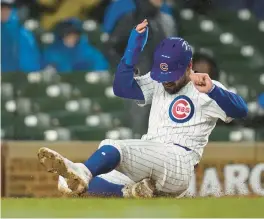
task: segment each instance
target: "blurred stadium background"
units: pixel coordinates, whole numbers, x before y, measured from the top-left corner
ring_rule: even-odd
[[[223,188],[228,187],[226,165],[236,165],[231,172],[246,173],[244,181],[248,186],[246,191],[240,188],[234,188],[230,195],[257,195],[264,196],[264,85],[264,0],[258,0],[96,0],[1,0],[1,129],[2,197],[56,197],[56,177],[48,175],[41,170],[35,157],[37,149],[44,145],[53,147],[75,160],[84,160],[96,147],[98,141],[107,138],[117,139],[138,138],[146,131],[149,108],[139,108],[132,102],[115,97],[112,90],[113,75],[125,48],[131,29],[146,17],[150,22],[150,33],[149,40],[138,65],[138,74],[143,75],[150,69],[153,50],[160,40],[169,36],[179,36],[185,38],[192,46],[194,54],[194,70],[208,73],[214,79],[218,80],[230,89],[244,97],[248,104],[249,116],[244,120],[235,121],[230,124],[218,123],[210,138],[210,144],[205,153],[205,158],[197,174],[195,187],[199,187],[196,196],[218,195],[214,192],[210,193],[201,190],[207,186],[205,178],[209,180],[216,176]],[[16,204],[12,202],[6,207]]]

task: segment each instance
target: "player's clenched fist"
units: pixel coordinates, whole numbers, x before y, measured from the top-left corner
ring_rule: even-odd
[[[190,78],[194,85],[198,91],[204,93],[208,93],[212,90],[213,86],[213,83],[211,79],[208,74],[204,73],[193,73],[193,71],[190,75]]]
[[[138,33],[142,33],[146,31],[146,26],[147,28],[148,22],[146,18],[144,21],[136,26],[136,30]]]

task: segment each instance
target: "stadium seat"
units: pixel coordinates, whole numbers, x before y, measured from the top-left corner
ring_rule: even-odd
[[[127,111],[125,110],[119,109],[118,111],[112,112],[111,111],[112,121],[114,127],[126,126],[130,127],[129,126],[131,122],[131,117],[130,119],[127,115]]]
[[[107,72],[76,72],[73,74],[61,74],[60,81],[62,82],[66,82],[74,85],[85,84],[96,84],[100,83],[105,84],[111,84],[111,75]]]
[[[193,10],[189,9],[184,9],[180,11],[179,10],[181,21],[179,26],[180,32],[185,36],[193,34],[191,33],[196,33],[200,31],[200,29],[198,21],[198,17],[196,13]]]
[[[19,141],[19,138],[16,138],[15,134],[14,136],[14,128],[16,127],[12,126],[7,126],[9,127],[1,127],[1,139],[8,140],[13,140],[18,139]]]
[[[131,129],[129,128],[123,127],[120,127],[107,131],[106,136],[107,139],[118,139],[116,140],[123,139],[132,139],[133,137],[133,133]]]
[[[80,85],[76,86],[73,88],[74,94],[78,95],[80,97],[97,97],[104,96],[105,94],[106,85],[102,84],[88,84],[84,85]]]
[[[69,129],[62,127],[55,127],[57,128],[52,128],[44,131],[44,140],[47,141],[70,141],[71,139],[71,134]]]
[[[220,62],[222,61],[223,62],[227,61],[231,62],[232,61],[241,63],[244,62],[249,61],[249,58],[241,55],[241,48],[236,46],[230,45],[224,45],[219,43],[210,47],[211,50],[213,50],[217,60]]]
[[[4,81],[1,85],[1,100],[9,100],[14,98],[14,88],[12,84],[13,83],[6,83]]]
[[[205,33],[203,33],[200,31],[196,33],[194,33],[191,35],[184,35],[184,39],[188,41],[190,44],[191,45],[199,45],[201,47],[207,47],[209,48],[214,46],[215,45],[219,44],[219,38],[218,36],[212,37],[211,34]]]
[[[60,74],[61,78],[60,76],[60,81],[62,82],[66,82],[71,84],[74,85],[82,84],[86,84],[85,78],[86,74],[85,72],[75,72],[71,74]]]
[[[104,138],[105,140],[106,132],[109,130],[106,128],[87,128],[87,126],[72,126],[74,127],[70,127],[69,129],[71,133],[71,139],[74,140],[81,140],[86,141],[93,140],[102,141]]]
[[[263,128],[261,129],[257,129],[256,132],[256,141],[262,141],[263,143],[264,139],[264,129]]]
[[[227,126],[216,126],[214,130],[212,132],[209,138],[210,141],[230,141],[229,136],[232,130],[232,128]]]
[[[79,125],[85,125],[85,121],[87,116],[87,114],[73,113],[65,111],[61,111],[56,113],[52,113],[50,114],[51,118],[51,121],[54,126],[67,127]]]
[[[49,97],[44,97],[46,98],[40,98],[32,99],[32,103],[34,112],[39,112],[56,113],[58,114],[62,112],[83,113],[89,114],[92,110],[92,102],[90,98],[77,98],[69,99],[61,97],[57,97],[53,98]]]
[[[1,99],[1,112],[3,112],[14,113],[17,109],[17,105],[15,100],[5,100]]]
[[[87,34],[89,42],[94,46],[99,49],[102,49],[102,42],[100,40],[100,36],[102,32],[101,29],[101,25],[99,24],[94,20],[85,20],[83,23],[83,28]]]
[[[4,121],[5,125],[4,127],[3,125],[3,129],[5,133],[4,139],[24,140],[42,140],[44,139],[43,132],[44,129],[40,127],[32,126],[31,127],[26,125],[25,122],[25,117],[23,116],[15,115],[13,118],[10,114],[9,116],[10,121]],[[6,123],[9,123],[11,122],[13,123],[9,125]],[[4,116],[7,116],[7,114],[4,114]],[[33,121],[33,122],[34,123],[36,120]]]
[[[122,110],[124,109],[124,100],[123,100],[120,98],[115,97],[113,98],[102,97],[98,98],[94,98],[92,99],[93,105],[93,110],[96,112],[112,112]]]
[[[33,84],[25,83],[24,86],[21,86],[18,91],[18,96],[23,97],[35,98],[38,97],[43,97],[47,95],[46,91],[47,87],[47,85],[43,83],[35,83]]]
[[[23,129],[19,129],[15,127],[12,127],[16,130],[14,131],[13,129],[13,133],[12,136],[8,133],[10,132],[6,132],[6,138],[12,139],[19,140],[44,140],[44,130],[36,128],[26,127],[21,128]],[[10,138],[9,137],[10,135]]]
[[[59,112],[50,114],[51,119],[51,123],[54,125],[64,127],[81,126],[85,126],[88,128],[100,128],[98,127],[107,128],[112,127],[112,123],[113,119],[112,115],[107,113],[94,114],[82,113],[78,112],[74,113],[70,112],[63,111]]]
[[[248,88],[249,96],[249,97],[251,100],[255,98],[257,94],[262,92],[263,90],[263,86],[260,81],[260,73],[256,72],[252,71],[254,70],[246,69],[246,70],[238,67],[234,68],[236,67],[231,68],[231,65],[230,68],[228,67],[225,69],[229,70],[227,74],[228,76],[227,80],[229,83],[229,85],[237,88],[243,86]]]
[[[14,122],[14,121],[16,114],[12,112],[8,112],[4,110],[1,110],[1,127],[4,128],[9,126],[13,126]]]
[[[220,25],[223,30],[228,31],[234,32],[236,36],[246,44],[251,44],[258,47],[258,49],[263,50],[264,47],[262,43],[261,43],[264,36],[264,33],[260,32],[258,29],[258,22],[251,13],[251,12],[246,9],[245,10],[241,10],[237,12],[218,11],[214,11],[214,12],[210,14],[210,17]]]
[[[27,76],[26,74],[16,73],[9,73],[5,74],[1,74],[1,82],[12,83],[13,85],[14,86],[18,86],[22,84],[27,83]]]
[[[60,83],[56,84],[48,85],[44,83],[28,83],[23,85],[25,86],[23,88],[22,86],[18,92],[18,95],[22,97],[37,98],[43,97],[47,97],[47,96],[52,98],[57,97],[63,97],[67,98],[71,97],[72,93],[72,87],[70,84],[64,83]]]
[[[66,110],[65,105],[67,101],[67,99],[58,97],[53,98],[47,97],[39,97],[41,98],[36,98],[32,99],[33,109],[34,112],[48,112],[46,113],[57,111],[61,111]]]
[[[5,112],[14,113],[21,115],[26,115],[31,113],[32,111],[32,107],[31,100],[28,98],[17,98],[13,100],[1,100],[1,110]]]

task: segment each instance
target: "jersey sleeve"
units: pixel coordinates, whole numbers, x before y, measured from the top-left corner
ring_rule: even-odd
[[[155,82],[150,76],[150,72],[145,75],[141,76],[138,76],[134,78],[140,87],[142,91],[144,96],[144,100],[136,100],[136,102],[138,105],[143,107],[144,106],[152,103],[153,94],[154,92]]]
[[[206,104],[206,109],[204,109],[205,114],[210,117],[217,118],[215,119],[220,119],[225,122],[228,123],[232,121],[234,119],[232,118],[227,116],[226,114],[214,100],[208,97],[210,100],[209,99],[209,104]],[[213,83],[217,86],[225,90],[227,90],[227,89],[224,85],[217,81],[214,81],[213,79]]]

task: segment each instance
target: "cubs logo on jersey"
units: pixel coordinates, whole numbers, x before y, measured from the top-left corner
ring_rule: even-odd
[[[193,117],[194,113],[194,105],[191,99],[188,97],[184,95],[180,95],[174,99],[170,105],[169,110],[169,115],[171,119],[175,122],[179,123],[183,123],[188,121]]]

